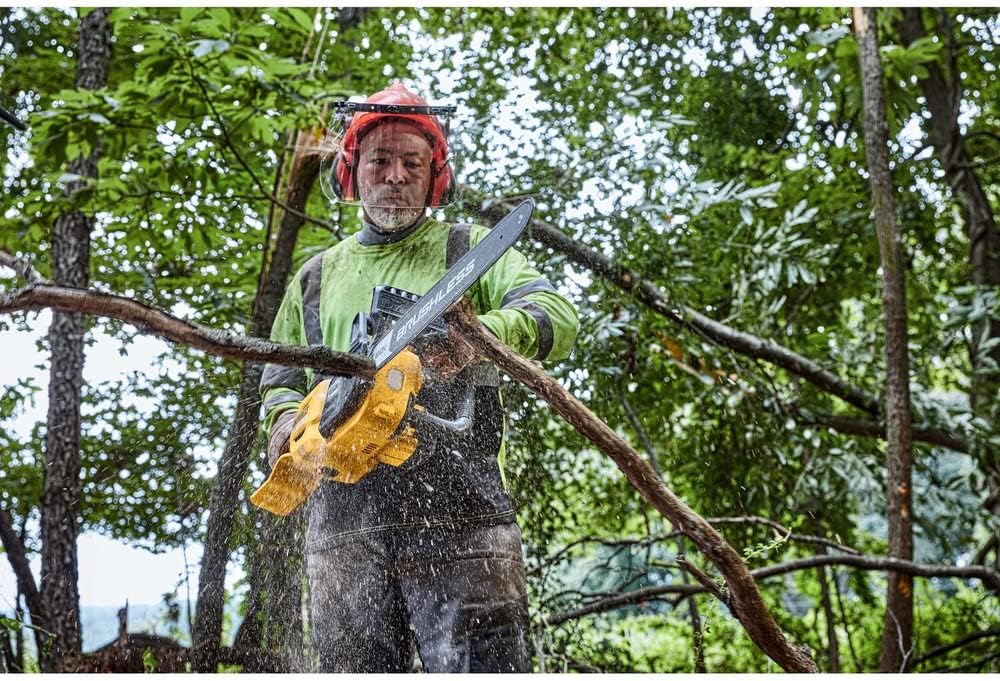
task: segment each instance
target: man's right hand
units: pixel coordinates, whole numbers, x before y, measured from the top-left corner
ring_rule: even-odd
[[[281,455],[289,451],[290,445],[290,435],[292,431],[295,420],[296,410],[287,410],[276,417],[273,423],[267,447],[267,457],[269,465],[272,469]]]

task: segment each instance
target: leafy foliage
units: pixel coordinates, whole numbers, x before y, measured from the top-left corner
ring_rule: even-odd
[[[69,208],[98,216],[91,253],[91,283],[212,327],[245,333],[276,206],[289,132],[315,124],[329,99],[368,93],[398,77],[462,108],[452,134],[461,180],[493,197],[533,194],[541,217],[580,243],[641,273],[671,300],[813,359],[861,388],[878,395],[885,380],[877,247],[867,199],[857,50],[844,9],[450,8],[369,9],[355,26],[333,10],[286,8],[121,8],[111,14],[115,39],[108,87],[94,93],[73,88],[76,10],[0,8],[0,103],[31,124],[29,134],[4,129],[0,248],[26,257],[48,275],[48,225]],[[883,444],[809,423],[809,415],[859,416],[851,407],[789,372],[747,357],[656,314],[601,278],[539,244],[524,242],[521,249],[578,305],[583,325],[573,358],[549,371],[654,462],[671,488],[705,516],[763,516],[799,534],[820,535],[875,555],[885,551]],[[916,83],[934,62],[963,73],[963,127],[994,210],[1000,207],[996,138],[1000,89],[992,53],[1000,22],[995,10],[924,10],[929,37],[903,48],[896,32],[897,9],[880,13],[899,218],[905,241],[914,404],[920,425],[996,438],[996,424],[975,422],[968,410],[970,332],[997,310],[997,295],[970,282],[967,238],[938,164],[925,152],[920,120],[928,114]],[[236,365],[173,347],[142,369],[86,389],[80,525],[157,551],[201,538],[214,464],[223,448],[239,379]],[[582,542],[553,562],[550,557],[581,538],[647,537],[669,531],[603,456],[524,388],[507,384],[503,396],[510,410],[508,476],[524,534],[534,621],[607,596],[680,580],[677,539],[629,548]],[[535,632],[536,663],[552,670],[691,671],[694,642],[687,602],[660,599],[571,620]],[[920,444],[915,491],[918,560],[954,564],[975,552],[990,527],[980,467],[964,455]],[[8,425],[43,393],[22,379],[0,396],[0,499],[19,523],[37,516],[41,491],[42,423],[21,443]],[[882,615],[880,574],[838,568],[829,572],[844,606],[833,603],[842,670],[874,669]],[[918,652],[997,624],[1000,614],[975,584],[918,580]],[[809,645],[828,667],[825,613],[815,569],[764,581],[766,598],[792,640]],[[709,671],[770,671],[770,665],[721,604],[697,595]],[[815,550],[758,524],[722,528],[754,568],[812,555]],[[315,190],[296,252],[296,265],[358,227],[357,216],[331,206]],[[100,146],[100,178],[67,199],[66,161]],[[126,355],[137,330],[98,318],[90,333],[112,336]],[[254,550],[254,522],[246,515],[235,530],[234,544]],[[468,196],[444,217],[465,220],[481,206]],[[980,658],[972,647],[938,660],[956,664]],[[246,488],[264,474],[256,461]],[[949,65],[951,39],[962,41]]]

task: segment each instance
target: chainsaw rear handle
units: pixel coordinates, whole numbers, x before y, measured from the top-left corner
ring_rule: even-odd
[[[471,381],[467,381],[467,390],[463,393],[456,420],[448,420],[430,413],[419,407],[412,410],[414,419],[434,428],[457,434],[464,434],[472,429],[475,403],[475,384]]]

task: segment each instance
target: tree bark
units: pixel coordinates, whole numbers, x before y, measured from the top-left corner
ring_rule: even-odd
[[[880,59],[876,27],[876,9],[855,7],[853,11],[854,31],[859,47],[864,107],[865,148],[872,195],[874,218],[879,244],[883,282],[886,359],[887,505],[889,557],[910,561],[913,556],[912,503],[912,446],[906,303],[901,239],[897,230],[891,173],[888,161],[888,126],[883,88],[883,71]],[[912,649],[913,603],[912,596],[912,576],[892,571],[889,579],[880,662],[881,672],[903,672]]]
[[[40,598],[48,629],[53,636],[49,654],[45,654],[46,645],[40,651],[41,668],[48,672],[60,671],[64,659],[81,652],[78,578],[77,539],[78,535],[77,514],[80,491],[80,410],[84,356],[84,318],[78,315],[55,310],[50,328],[51,359],[41,515],[42,556]],[[84,289],[88,284],[90,239],[94,219],[76,210],[60,215],[54,223],[51,236],[53,280],[58,285]],[[96,90],[106,85],[110,56],[110,32],[107,9],[95,9],[82,18],[77,48],[76,85],[78,89]],[[88,178],[97,178],[98,149],[93,149],[88,157],[79,157],[68,164],[69,173]],[[81,188],[83,182],[71,182],[67,188],[69,196]]]
[[[959,204],[968,237],[969,260],[973,283],[987,291],[1000,289],[1000,235],[993,208],[972,164],[958,120],[962,95],[961,79],[954,62],[958,56],[955,50],[953,28],[947,20],[947,10],[941,10],[946,20],[939,28],[947,62],[954,66],[948,75],[936,61],[926,63],[927,75],[918,82],[931,117],[922,119],[932,145],[944,171],[946,180]],[[986,318],[973,332],[970,355],[973,372],[970,403],[973,413],[985,421],[992,432],[996,432],[1000,413],[1000,370],[1000,345],[984,351],[983,346],[988,340],[1000,338],[1000,318]],[[976,438],[971,453],[985,475],[990,509],[994,515],[1000,516],[1000,453],[983,438]],[[925,35],[921,8],[906,8],[897,26],[902,41],[906,46]]]
[[[225,571],[230,553],[230,540],[235,516],[258,428],[260,405],[259,387],[263,366],[258,363],[246,363],[243,368],[237,405],[212,491],[203,558],[201,563],[192,650],[192,665],[195,671],[212,673],[216,670],[221,642]],[[255,297],[249,330],[250,337],[268,337],[290,273],[294,248],[303,219],[297,212],[284,211],[265,279],[259,295]],[[285,203],[301,212],[319,172],[320,158],[314,155],[295,155]]]
[[[806,651],[790,644],[772,616],[739,554],[699,515],[692,510],[665,485],[641,456],[553,379],[538,369],[529,361],[517,355],[484,329],[469,305],[465,304],[446,313],[446,318],[500,368],[544,399],[558,413],[612,459],[642,496],[679,530],[685,534],[725,577],[733,613],[739,620],[754,643],[786,671],[817,672],[815,663]]]

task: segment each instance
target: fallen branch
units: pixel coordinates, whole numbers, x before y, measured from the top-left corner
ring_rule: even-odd
[[[552,378],[512,351],[485,330],[466,300],[464,304],[455,307],[446,314],[448,321],[478,347],[484,355],[512,377],[522,383],[550,404],[552,408],[612,459],[642,496],[691,541],[715,566],[726,579],[733,606],[733,611],[754,643],[786,671],[815,672],[818,667],[805,650],[791,645],[775,621],[763,600],[756,584],[739,555],[709,523],[691,509],[664,484],[641,456]]]
[[[0,314],[49,308],[72,313],[111,317],[135,325],[142,333],[150,333],[165,339],[221,357],[254,362],[269,362],[298,367],[305,367],[335,375],[353,375],[370,378],[375,374],[372,360],[355,354],[333,351],[323,346],[291,346],[217,330],[190,323],[137,301],[120,296],[87,289],[77,289],[38,283],[0,296]]]

